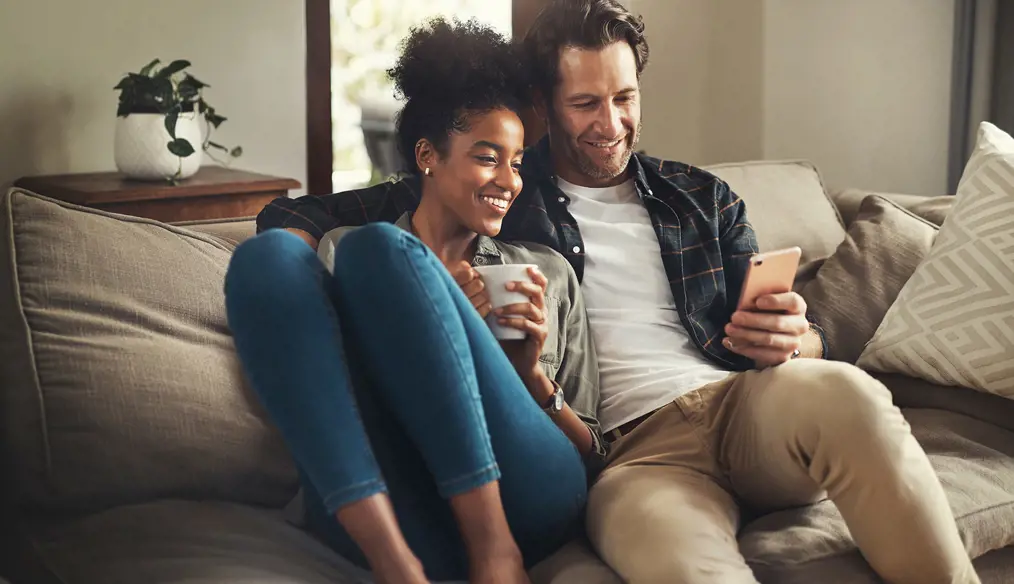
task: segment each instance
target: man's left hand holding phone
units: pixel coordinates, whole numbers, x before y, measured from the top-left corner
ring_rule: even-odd
[[[741,295],[741,302],[725,329],[727,337],[722,341],[727,349],[753,360],[758,369],[779,365],[799,356],[804,347],[806,337],[811,334],[809,323],[806,317],[807,304],[798,293],[792,291],[795,269],[799,260],[798,248],[754,255],[751,259]],[[795,258],[791,269],[786,269],[783,261],[781,270],[775,270],[776,258],[783,258],[787,255]]]

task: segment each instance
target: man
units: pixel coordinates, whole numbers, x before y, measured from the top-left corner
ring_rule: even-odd
[[[591,490],[588,513],[588,536],[599,554],[626,581],[636,583],[736,584],[757,582],[736,545],[742,507],[762,512],[831,498],[840,509],[858,546],[874,570],[887,582],[919,584],[978,582],[938,480],[887,389],[854,366],[828,362],[820,328],[807,322],[805,302],[796,293],[763,296],[752,311],[735,310],[748,259],[758,250],[743,202],[721,180],[693,166],[633,154],[641,126],[639,77],[649,59],[643,24],[615,0],[551,0],[524,40],[537,94],[537,111],[548,127],[548,136],[524,155],[524,189],[504,221],[501,238],[539,242],[556,249],[570,261],[580,279],[601,368],[600,420],[610,446],[606,467]],[[383,186],[336,198],[310,198],[262,212],[263,223],[313,231],[298,213],[335,224],[394,219],[415,204],[410,186]]]

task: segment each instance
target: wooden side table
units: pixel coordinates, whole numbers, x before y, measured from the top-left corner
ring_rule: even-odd
[[[184,221],[255,216],[268,202],[302,186],[296,180],[213,166],[204,166],[193,176],[174,186],[167,183],[132,180],[119,173],[112,172],[23,177],[14,182],[15,186],[58,200],[117,213],[148,218],[169,223]]]

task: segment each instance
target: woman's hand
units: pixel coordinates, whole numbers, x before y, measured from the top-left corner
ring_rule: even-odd
[[[463,261],[449,268],[450,274],[462,290],[483,319],[491,312],[492,308],[489,296],[483,281],[468,262]]]
[[[505,352],[526,385],[541,379],[544,374],[538,363],[548,335],[548,328],[545,307],[545,292],[548,281],[537,268],[529,268],[528,272],[531,282],[507,282],[507,289],[528,296],[529,302],[508,305],[494,310],[499,324],[526,332],[525,340],[506,340],[501,342]]]

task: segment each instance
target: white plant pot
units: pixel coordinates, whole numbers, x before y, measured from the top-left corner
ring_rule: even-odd
[[[125,117],[117,117],[114,142],[114,156],[117,169],[128,177],[144,180],[164,180],[171,177],[186,178],[195,174],[201,165],[203,152],[201,147],[202,137],[199,117],[197,112],[180,114],[176,127],[176,137],[188,140],[196,151],[187,157],[178,157],[168,150],[167,145],[172,139],[165,127],[165,117],[161,114],[130,114]]]

